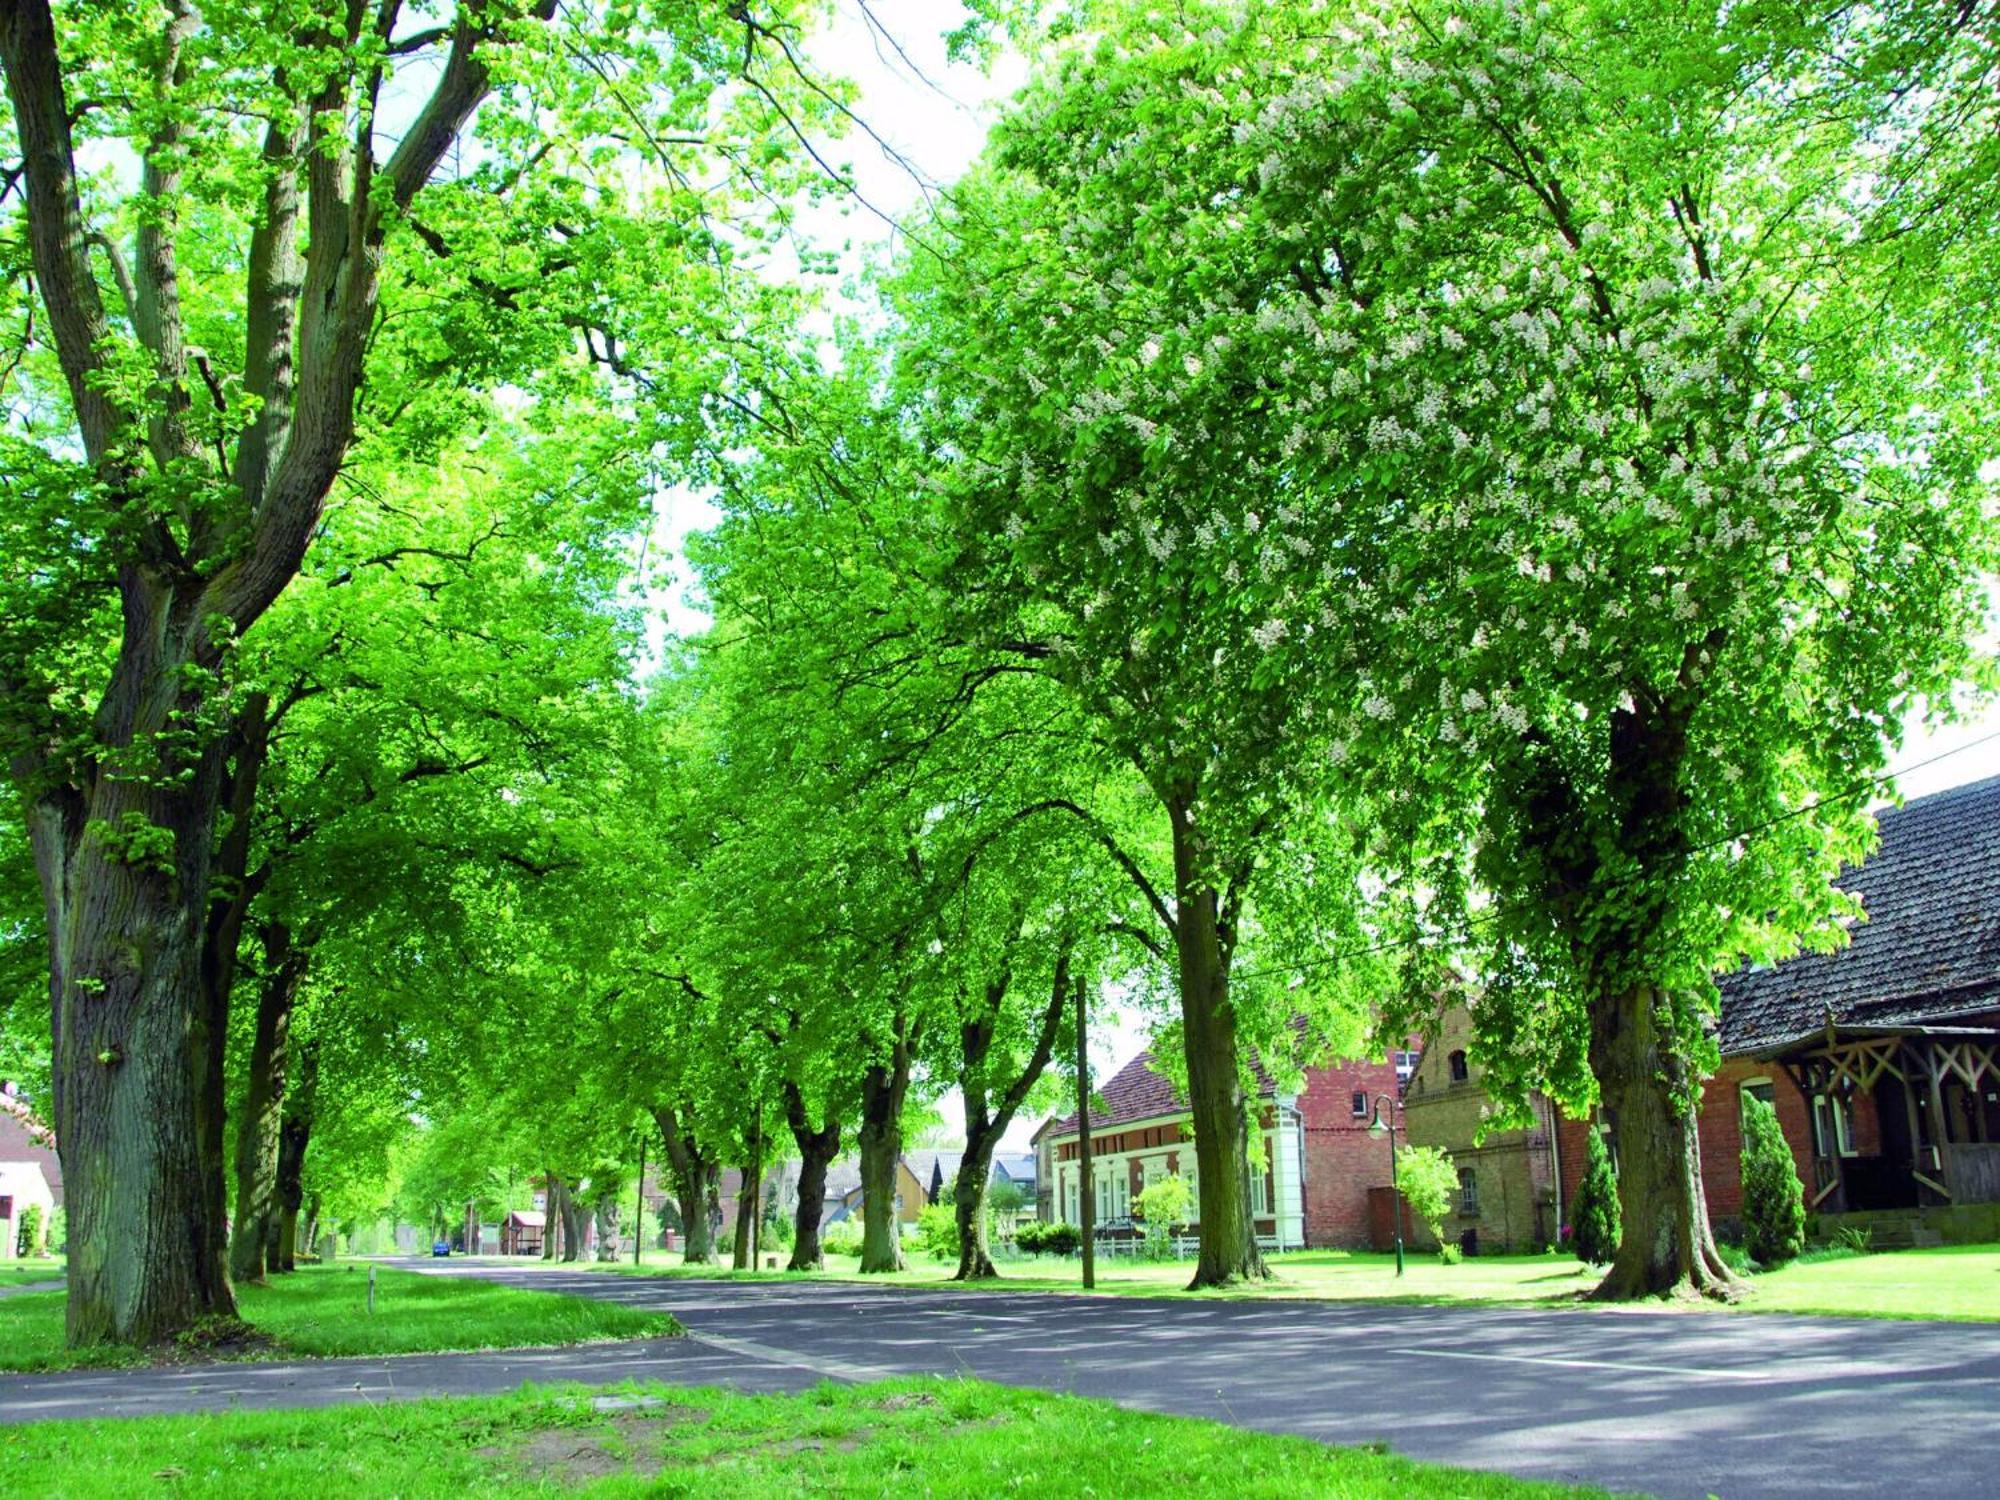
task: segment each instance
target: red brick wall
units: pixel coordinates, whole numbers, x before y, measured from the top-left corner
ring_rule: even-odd
[[[1376,1095],[1398,1095],[1394,1063],[1363,1061],[1308,1070],[1299,1103],[1305,1126],[1304,1171],[1305,1235],[1311,1247],[1364,1248],[1370,1243],[1369,1189],[1391,1185],[1387,1140],[1367,1132]],[[1368,1096],[1370,1112],[1357,1119],[1352,1112],[1352,1095],[1358,1091]]]
[[[1697,1123],[1703,1166],[1704,1191],[1711,1217],[1732,1218],[1741,1213],[1740,1161],[1743,1146],[1740,1096],[1742,1083],[1753,1078],[1768,1078],[1772,1085],[1775,1107],[1802,1183],[1813,1182],[1812,1136],[1807,1100],[1781,1067],[1729,1060],[1706,1085]]]
[[[1703,1185],[1709,1211],[1713,1218],[1732,1218],[1741,1213],[1740,1162],[1742,1148],[1740,1086],[1746,1080],[1763,1076],[1772,1082],[1775,1106],[1802,1182],[1809,1184],[1813,1181],[1812,1138],[1808,1102],[1781,1067],[1729,1060],[1706,1085],[1697,1121],[1703,1167]],[[1559,1130],[1564,1220],[1568,1223],[1586,1162],[1586,1123],[1563,1118]],[[1873,1149],[1874,1119],[1871,1102],[1857,1098],[1854,1111],[1856,1143],[1862,1151]],[[1861,1145],[1863,1135],[1870,1137],[1870,1145]]]

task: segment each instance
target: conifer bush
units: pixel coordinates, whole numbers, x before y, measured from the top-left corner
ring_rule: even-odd
[[[1744,1141],[1740,1160],[1745,1248],[1758,1264],[1770,1267],[1796,1258],[1803,1249],[1805,1232],[1804,1192],[1790,1149],[1772,1105],[1753,1095],[1743,1096]]]
[[[1585,1173],[1572,1209],[1571,1247],[1580,1260],[1591,1265],[1609,1264],[1615,1258],[1622,1232],[1616,1180],[1608,1151],[1599,1132],[1593,1129],[1588,1135]]]

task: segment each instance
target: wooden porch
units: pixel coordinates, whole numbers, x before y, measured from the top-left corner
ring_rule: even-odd
[[[1985,1026],[1838,1026],[1829,1018],[1823,1036],[1785,1048],[1774,1057],[1808,1100],[1813,1138],[1813,1177],[1807,1184],[1808,1208],[1821,1213],[1914,1209],[1939,1206],[2000,1203],[2000,1028]]]

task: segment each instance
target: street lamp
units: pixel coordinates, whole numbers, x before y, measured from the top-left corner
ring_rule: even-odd
[[[1403,1208],[1397,1176],[1398,1159],[1396,1141],[1396,1126],[1392,1112],[1399,1106],[1399,1102],[1387,1093],[1375,1096],[1374,1112],[1369,1129],[1370,1134],[1387,1134],[1390,1148],[1393,1226],[1397,1278],[1404,1276],[1405,1258],[1402,1230]]]

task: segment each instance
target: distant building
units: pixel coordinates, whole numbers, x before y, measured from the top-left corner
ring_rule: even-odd
[[[1882,1245],[2000,1239],[2000,777],[1919,799],[1880,815],[1878,852],[1835,883],[1862,899],[1867,914],[1843,949],[1738,970],[1719,978],[1721,1068],[1706,1082],[1697,1122],[1704,1194],[1712,1220],[1726,1234],[1740,1221],[1744,1099],[1753,1095],[1773,1104],[1823,1233],[1850,1215]],[[1564,1118],[1538,1098],[1535,1127],[1474,1142],[1486,1100],[1469,1054],[1470,1019],[1462,1009],[1445,1015],[1407,1103],[1412,1141],[1445,1147],[1471,1176],[1472,1202],[1462,1196],[1446,1233],[1476,1232],[1478,1248],[1523,1247],[1560,1228],[1581,1180],[1589,1130],[1601,1133],[1616,1163],[1618,1122],[1610,1110],[1591,1123]]]
[[[1253,1218],[1259,1238],[1268,1248],[1361,1247],[1370,1243],[1370,1190],[1390,1184],[1388,1146],[1369,1131],[1378,1097],[1394,1104],[1416,1053],[1404,1051],[1380,1061],[1352,1061],[1307,1068],[1299,1092],[1281,1092],[1261,1061],[1253,1057],[1256,1129],[1261,1139],[1262,1167],[1252,1173]],[[1132,1201],[1154,1180],[1177,1173],[1200,1198],[1191,1113],[1146,1051],[1122,1068],[1100,1090],[1105,1108],[1091,1112],[1093,1222],[1113,1235],[1138,1233],[1131,1216]],[[1032,1138],[1045,1167],[1039,1179],[1047,1191],[1048,1216],[1058,1222],[1079,1223],[1079,1137],[1075,1115],[1046,1123]]]
[[[45,1236],[63,1199],[61,1167],[52,1132],[19,1097],[14,1085],[0,1080],[0,1260],[13,1258],[17,1250],[21,1220],[30,1206],[40,1208]]]

